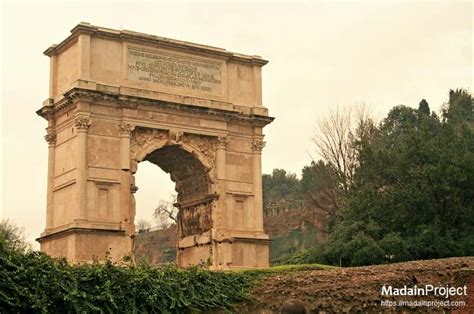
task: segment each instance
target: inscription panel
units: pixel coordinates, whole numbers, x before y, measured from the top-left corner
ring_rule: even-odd
[[[197,92],[219,95],[221,94],[221,68],[219,64],[200,60],[173,55],[170,55],[159,52],[152,52],[135,48],[128,48],[128,79],[132,80],[159,84],[168,87],[177,88]]]

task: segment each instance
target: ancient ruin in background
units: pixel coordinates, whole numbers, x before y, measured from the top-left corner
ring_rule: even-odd
[[[44,53],[51,58],[50,77],[50,95],[37,113],[48,121],[46,140],[49,146],[47,208],[47,226],[39,239],[42,251],[54,256],[65,256],[71,262],[91,261],[95,256],[103,259],[109,250],[112,259],[117,261],[131,255],[135,230],[134,174],[142,161],[150,161],[169,173],[178,193],[178,264],[184,266],[209,262],[213,269],[236,267],[267,267],[269,259],[269,240],[263,229],[261,166],[261,152],[264,145],[262,128],[273,120],[262,103],[261,82],[261,67],[268,62],[259,57],[237,54],[222,49],[133,32],[107,29],[80,22],[64,41],[47,49]]]

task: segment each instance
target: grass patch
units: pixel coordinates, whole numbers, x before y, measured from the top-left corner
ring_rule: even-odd
[[[300,271],[315,270],[326,270],[338,268],[339,267],[329,265],[319,264],[290,264],[286,265],[280,265],[272,266],[268,268],[258,269],[237,269],[232,271],[237,272],[244,272],[249,274],[259,276],[257,275],[275,274]]]

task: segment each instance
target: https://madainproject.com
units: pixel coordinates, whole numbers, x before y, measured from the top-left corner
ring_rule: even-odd
[[[454,296],[467,296],[467,286],[465,285],[461,287],[453,287],[448,285],[444,286],[436,286],[428,284],[430,285],[419,286],[415,285],[411,287],[404,285],[403,287],[399,288],[383,285],[381,291],[381,296],[425,296],[431,294],[440,297],[448,298]]]

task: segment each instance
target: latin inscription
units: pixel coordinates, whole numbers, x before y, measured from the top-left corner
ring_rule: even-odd
[[[128,51],[128,79],[146,82],[155,83],[174,88],[178,88],[206,93],[217,94],[221,94],[221,75],[220,66],[217,64],[165,54],[134,49],[129,48]]]

